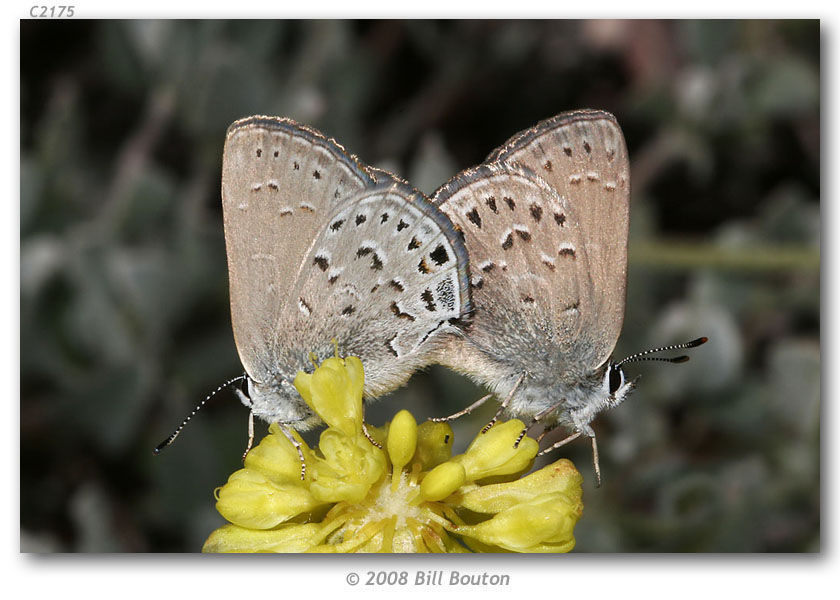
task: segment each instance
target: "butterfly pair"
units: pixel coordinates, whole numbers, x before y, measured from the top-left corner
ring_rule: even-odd
[[[345,354],[359,356],[366,368],[365,395],[374,398],[403,385],[417,369],[438,362],[470,376],[502,400],[500,409],[513,416],[571,430],[570,439],[584,434],[592,439],[597,474],[596,440],[590,423],[598,412],[621,402],[634,385],[610,358],[621,329],[624,313],[629,213],[629,164],[623,136],[612,114],[588,110],[561,114],[513,137],[480,165],[460,173],[428,198],[397,177],[366,165],[321,133],[286,119],[253,116],[236,122],[228,129],[223,158],[222,192],[233,329],[248,391],[236,391],[254,416],[305,431],[320,422],[291,385],[297,371],[310,369],[312,352],[319,360],[334,354],[333,339]]]

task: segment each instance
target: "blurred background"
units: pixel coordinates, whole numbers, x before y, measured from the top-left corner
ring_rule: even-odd
[[[215,399],[160,457],[151,452],[215,386],[242,372],[231,334],[220,196],[220,166],[225,129],[234,119],[253,114],[287,115],[324,131],[370,164],[396,171],[428,194],[459,170],[477,163],[512,134],[561,111],[589,106],[614,112],[625,133],[632,164],[631,236],[627,312],[616,356],[704,335],[711,339],[683,365],[630,365],[629,375],[643,375],[638,390],[627,402],[596,420],[604,485],[594,489],[589,444],[577,441],[550,457],[569,456],[584,476],[584,515],[577,527],[577,552],[815,552],[820,550],[820,32],[819,21],[32,21],[21,21],[21,498],[21,550],[45,552],[194,552],[220,523],[212,493],[239,466],[247,435],[247,410],[228,392]],[[464,378],[434,367],[368,411],[368,421],[380,425],[405,405],[419,419],[453,413],[484,394]],[[495,410],[490,406],[454,423],[460,452]]]

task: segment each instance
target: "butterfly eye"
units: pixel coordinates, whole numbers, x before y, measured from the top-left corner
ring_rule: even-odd
[[[619,365],[612,365],[609,370],[609,391],[611,395],[616,393],[617,391],[625,381],[623,370]]]

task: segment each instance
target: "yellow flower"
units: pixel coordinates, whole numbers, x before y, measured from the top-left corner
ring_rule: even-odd
[[[328,424],[314,450],[294,431],[306,463],[306,478],[301,481],[299,453],[276,425],[269,426],[269,435],[246,456],[244,468],[235,472],[217,492],[217,510],[229,523],[213,532],[204,544],[204,552],[567,552],[574,547],[573,529],[582,512],[582,477],[565,458],[523,477],[532,466],[538,447],[529,436],[513,447],[524,423],[516,419],[498,424],[476,438],[463,454],[451,456],[454,437],[449,424],[430,422],[417,425],[413,416],[403,409],[384,428],[364,427],[362,396],[365,372],[357,357],[325,360],[312,374],[298,373],[294,383],[304,400]]]

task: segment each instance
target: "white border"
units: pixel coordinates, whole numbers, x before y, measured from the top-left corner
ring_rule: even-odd
[[[344,598],[375,594],[383,588],[347,585],[343,579],[348,571],[437,569],[509,573],[514,581],[510,587],[469,589],[396,587],[383,589],[408,597],[440,591],[461,596],[477,593],[523,598],[533,595],[584,598],[643,596],[650,598],[695,598],[751,596],[782,598],[813,596],[837,578],[837,557],[831,542],[837,540],[837,520],[832,514],[835,478],[823,479],[823,556],[654,556],[648,555],[523,557],[439,558],[349,557],[327,559],[320,557],[254,557],[33,556],[19,555],[19,411],[13,390],[19,391],[19,105],[20,24],[32,2],[3,4],[5,32],[2,68],[8,94],[2,96],[8,131],[3,140],[2,169],[6,189],[2,244],[3,317],[5,402],[12,414],[7,416],[5,461],[10,476],[3,496],[3,538],[7,544],[4,587],[15,595],[61,598],[78,593],[88,598],[191,598],[208,591],[207,597],[291,596],[298,593],[311,597],[322,594]],[[493,7],[484,2],[434,0],[398,5],[392,1],[364,1],[319,3],[245,0],[229,3],[150,0],[134,4],[101,0],[77,2],[77,18],[163,18],[356,17],[589,18],[593,17],[746,18],[822,18],[824,99],[829,101],[822,117],[829,127],[823,146],[830,161],[837,139],[833,82],[837,75],[836,14],[826,12],[825,3],[810,0],[760,5],[717,0],[691,5],[669,2],[551,3],[522,0]],[[827,306],[836,304],[836,252],[830,233],[838,231],[838,211],[827,204],[823,237],[828,255],[825,274]],[[829,410],[832,397],[824,391],[827,421],[823,423],[826,474],[835,463],[833,434],[837,411]],[[827,319],[827,373],[838,373],[831,348],[837,336],[837,323]],[[824,196],[830,198],[834,187],[827,177]],[[837,172],[833,160],[824,173]]]

